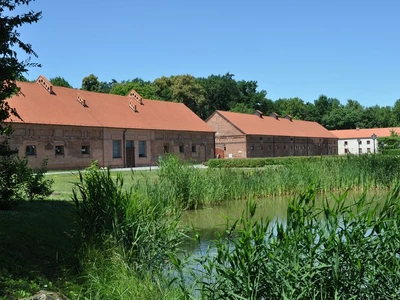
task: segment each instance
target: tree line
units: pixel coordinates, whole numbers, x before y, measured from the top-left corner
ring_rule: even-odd
[[[122,95],[126,96],[134,88],[141,96],[147,99],[170,101],[183,103],[204,120],[210,116],[215,110],[220,110],[247,113],[254,113],[255,109],[267,114],[274,112],[282,116],[290,115],[295,119],[318,122],[329,130],[340,129],[370,128],[383,127],[393,127],[400,126],[400,99],[395,102],[393,106],[382,106],[377,105],[369,107],[361,105],[357,100],[349,99],[344,105],[337,99],[321,95],[312,102],[307,102],[300,98],[281,98],[274,100],[269,99],[265,90],[258,89],[257,81],[235,80],[234,75],[230,73],[222,75],[211,75],[207,77],[195,77],[191,75],[164,76],[151,81],[146,81],[140,78],[136,78],[129,80],[118,81],[114,79],[109,82],[101,81],[93,74],[83,78],[81,89],[83,90]],[[73,87],[62,77],[50,78],[51,83],[56,86]]]

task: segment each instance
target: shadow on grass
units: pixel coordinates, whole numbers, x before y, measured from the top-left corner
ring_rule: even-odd
[[[75,205],[70,201],[43,200],[45,201],[21,202],[12,210],[0,211],[0,296],[9,294],[16,289],[27,289],[26,285],[32,284],[31,289],[43,288],[63,279],[67,273],[73,272],[77,265],[76,251],[79,247],[77,240],[73,238],[73,234],[76,229]]]

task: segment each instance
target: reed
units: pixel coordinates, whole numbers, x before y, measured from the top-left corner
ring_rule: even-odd
[[[325,200],[322,206],[315,206],[316,189],[313,188],[290,201],[287,211],[287,220],[285,224],[272,222],[268,219],[258,220],[253,219],[256,208],[255,204],[249,201],[247,210],[237,222],[225,229],[229,236],[217,239],[215,248],[195,261],[204,267],[192,273],[194,281],[192,286],[180,285],[184,294],[193,294],[198,290],[202,299],[398,299],[400,295],[400,262],[398,258],[400,239],[399,231],[400,211],[400,185],[391,192],[382,206],[378,207],[372,199],[368,199],[365,194],[353,202],[346,201],[347,192],[331,201]]]
[[[222,201],[255,197],[265,197],[277,195],[287,195],[300,193],[313,183],[319,192],[343,191],[349,189],[357,190],[380,189],[388,189],[396,185],[400,176],[400,158],[391,156],[377,155],[333,157],[321,159],[304,159],[282,160],[280,165],[273,165],[257,169],[210,168],[206,170],[199,170],[188,164],[182,164],[176,157],[170,157],[164,160],[160,166],[159,177],[151,182],[151,180],[146,181],[147,191],[158,193],[162,201],[174,202],[177,207],[187,209],[197,208],[205,205],[214,204]]]

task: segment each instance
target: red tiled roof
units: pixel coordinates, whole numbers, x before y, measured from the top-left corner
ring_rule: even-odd
[[[345,139],[364,138],[371,138],[371,136],[375,133],[377,137],[386,137],[390,136],[391,132],[393,130],[400,134],[400,127],[397,127],[393,128],[381,128],[359,129],[337,130],[335,130],[329,131],[340,139]]]
[[[315,122],[296,120],[289,121],[289,119],[281,118],[275,119],[274,117],[266,116],[260,117],[256,115],[221,111],[217,111],[219,114],[229,121],[240,130],[246,134],[255,135],[285,136],[307,137],[324,138],[337,138],[322,126]]]
[[[36,83],[18,82],[20,88],[23,95],[15,96],[7,100],[12,108],[16,108],[24,123],[41,124],[108,127],[134,129],[150,129],[167,130],[213,132],[209,126],[187,107],[181,103],[151,100],[144,99],[142,105],[132,97],[98,93],[79,90],[61,87],[53,86],[53,94],[51,94],[42,86]],[[77,101],[78,94],[84,99],[87,107],[84,107],[81,103]],[[129,105],[130,102],[136,106],[137,112],[134,112]],[[12,121],[17,122],[22,122],[18,119],[13,117]]]

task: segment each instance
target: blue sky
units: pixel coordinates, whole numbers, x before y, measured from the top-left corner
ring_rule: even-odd
[[[83,77],[93,73],[102,81],[133,79],[139,77],[150,81],[162,76],[189,74],[200,77],[216,74],[234,73],[235,79],[256,80],[260,89],[265,89],[270,99],[298,97],[311,102],[321,94],[338,98],[343,104],[348,99],[358,100],[362,105],[393,105],[400,96],[400,23],[399,19],[400,1],[341,0],[331,1],[316,0],[246,1],[226,0],[179,1],[77,0],[62,1],[37,0],[29,6],[44,13],[38,24],[24,26],[20,31],[22,39],[31,43],[39,56],[35,61],[42,63],[42,68],[29,70],[28,79],[35,79],[40,73],[48,78],[62,76],[79,89]]]

